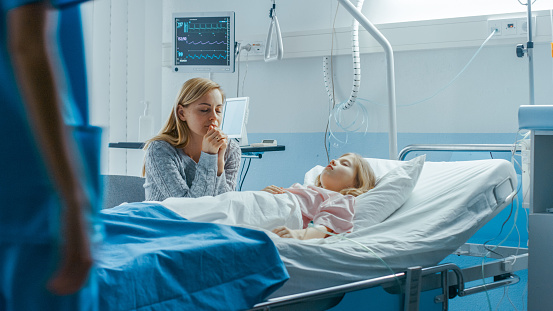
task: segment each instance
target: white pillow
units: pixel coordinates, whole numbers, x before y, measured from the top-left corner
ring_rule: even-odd
[[[398,161],[399,165],[389,171],[378,179],[375,188],[357,197],[355,203],[354,229],[362,229],[377,224],[385,220],[405,203],[411,194],[417,182],[424,165],[426,155],[422,155],[409,161],[404,162]]]
[[[375,224],[382,222],[403,205],[409,197],[417,182],[425,160],[426,155],[422,155],[409,161],[402,161],[370,158],[366,158],[374,172],[377,178],[377,182],[375,188],[357,197],[355,203],[355,210],[354,225],[356,229],[366,228]],[[317,165],[306,173],[304,179],[304,185],[314,185],[317,176],[324,170],[323,166]]]

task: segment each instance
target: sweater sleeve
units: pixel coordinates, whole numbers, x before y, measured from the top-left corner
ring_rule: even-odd
[[[195,168],[187,167],[180,157],[177,150],[169,144],[163,141],[154,141],[148,148],[145,156],[146,200],[161,201],[171,197],[186,197],[195,198],[205,196],[214,196],[226,192],[234,190],[236,185],[236,179],[240,161],[240,148],[235,142],[227,147],[227,152],[224,172],[219,176],[217,176],[217,155],[202,152],[199,160]]]
[[[157,201],[161,201],[170,197],[189,197],[189,190],[186,179],[186,175],[181,174],[179,167],[180,165],[178,151],[168,143],[164,141],[153,141],[149,146],[145,154],[145,175],[146,181],[144,186],[146,191],[146,200]]]
[[[231,140],[227,149],[225,156],[225,167],[223,173],[219,176],[217,178],[216,195],[231,191],[235,191],[237,182],[238,173],[240,165],[241,157],[241,150],[239,146],[235,141]]]

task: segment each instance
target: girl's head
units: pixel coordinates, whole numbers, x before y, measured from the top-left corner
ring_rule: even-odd
[[[316,186],[341,193],[345,195],[349,194],[355,196],[362,194],[375,187],[376,179],[374,172],[366,160],[359,155],[354,153],[346,153],[339,158],[331,161],[329,164],[317,178],[315,184]]]
[[[170,115],[160,134],[151,140],[161,139],[170,143],[177,148],[183,148],[188,144],[191,135],[196,134],[204,136],[207,130],[210,125],[220,126],[222,116],[223,104],[225,100],[225,96],[219,84],[205,78],[193,78],[185,82],[182,86],[179,93]]]

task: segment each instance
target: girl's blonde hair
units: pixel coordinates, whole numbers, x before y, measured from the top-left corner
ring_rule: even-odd
[[[215,89],[219,90],[222,97],[222,102],[225,103],[225,95],[219,84],[209,79],[197,77],[187,80],[182,86],[168,119],[160,131],[159,134],[148,140],[147,140],[143,149],[146,150],[152,141],[162,140],[167,142],[177,149],[185,148],[189,142],[190,133],[191,133],[186,121],[181,121],[178,115],[178,107],[181,106],[185,107],[196,101],[206,94]],[[145,176],[145,166],[143,166],[142,175]]]
[[[367,161],[363,157],[358,154],[354,153],[346,153],[339,158],[346,156],[352,156],[353,160],[352,163],[355,169],[354,183],[354,187],[350,188],[343,189],[338,192],[344,195],[348,195],[358,196],[374,188],[376,183],[376,177],[372,169]],[[316,177],[315,185],[318,187],[322,187],[322,184],[320,180],[320,175]]]

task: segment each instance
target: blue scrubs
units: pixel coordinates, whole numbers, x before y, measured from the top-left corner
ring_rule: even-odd
[[[44,162],[32,133],[16,83],[7,48],[7,15],[10,10],[39,0],[1,0],[0,5],[0,96],[2,110],[0,114],[0,133],[2,133],[2,147],[0,153],[0,310],[97,310],[97,286],[95,280],[91,278],[86,287],[76,294],[62,297],[51,294],[45,287],[46,282],[58,266],[58,254],[60,230],[60,199],[49,176]],[[87,108],[86,80],[84,74],[84,61],[82,51],[82,36],[78,7],[70,5],[81,1],[53,0],[52,4],[62,10],[61,19],[80,23],[68,29],[79,29],[81,41],[76,41],[80,48],[71,58],[64,57],[67,69],[73,66],[80,67],[81,80],[74,74],[64,73],[71,81],[72,97],[81,99],[72,101],[83,111]],[[97,165],[98,154],[87,154],[81,150],[88,164]],[[93,167],[89,173],[93,180],[98,178]],[[83,117],[85,128],[88,122],[86,112]],[[60,32],[70,25],[60,24]],[[98,131],[92,131],[94,137],[100,136]],[[93,188],[98,195],[97,187]],[[77,139],[84,137],[80,135]]]

